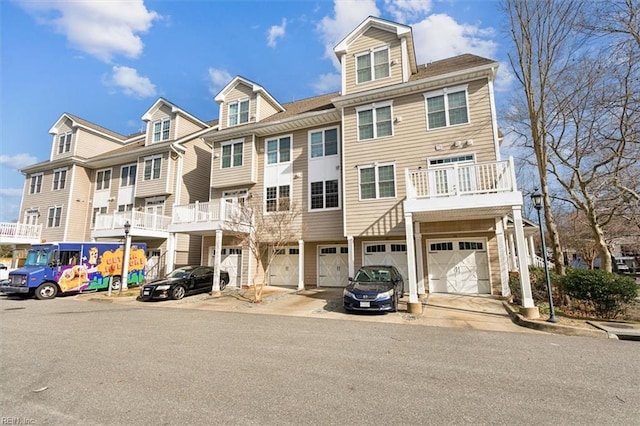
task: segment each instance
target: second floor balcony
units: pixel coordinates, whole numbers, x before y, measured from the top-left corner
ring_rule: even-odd
[[[42,224],[11,223],[7,222],[0,222],[0,244],[35,244],[41,242]]]
[[[249,232],[243,217],[248,216],[248,210],[236,200],[228,200],[222,199],[205,202],[197,202],[184,205],[180,205],[174,206],[173,211],[172,223],[169,229],[173,232],[187,232],[205,235],[217,230],[227,230],[241,232]]]
[[[106,214],[97,214],[94,226],[91,234],[92,238],[119,238],[124,236],[124,226],[126,222],[129,222],[132,235],[160,238],[167,238],[169,234],[169,225],[171,221],[171,217],[152,213],[143,212],[137,211],[129,211],[125,212],[117,212]]]
[[[517,189],[513,160],[511,157],[510,160],[473,164],[453,164],[448,167],[441,167],[430,169],[409,169],[405,171],[407,199],[405,203],[405,211],[419,215],[419,220],[429,221],[472,219],[476,218],[497,217],[509,214],[514,205],[522,205],[522,195]]]

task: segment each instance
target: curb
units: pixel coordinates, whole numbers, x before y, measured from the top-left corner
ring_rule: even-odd
[[[513,323],[520,326],[551,333],[572,336],[588,337],[614,339],[616,340],[619,338],[614,334],[609,333],[603,330],[591,330],[545,322],[534,321],[527,319],[517,312],[507,301],[503,301],[503,305],[510,317]]]

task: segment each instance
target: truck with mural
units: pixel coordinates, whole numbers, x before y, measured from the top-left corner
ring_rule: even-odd
[[[9,279],[0,285],[0,292],[10,294],[35,297],[41,300],[54,298],[60,294],[107,290],[111,284],[111,290],[117,290],[121,287],[124,255],[124,244],[117,242],[60,242],[54,243],[33,244],[29,250],[23,266],[9,273]],[[127,284],[133,286],[142,284],[145,280],[146,244],[135,243],[130,246],[127,278]]]

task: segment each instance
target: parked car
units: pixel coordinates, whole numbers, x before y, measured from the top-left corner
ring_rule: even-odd
[[[349,283],[343,292],[343,300],[345,311],[392,311],[394,312],[398,310],[398,299],[403,297],[404,289],[404,284],[403,279],[396,267],[388,265],[375,265],[371,266],[364,266],[359,269],[353,278],[349,277]]]
[[[169,299],[180,300],[186,295],[200,293],[210,291],[213,285],[214,271],[214,267],[204,266],[185,266],[174,270],[164,278],[156,280],[142,286],[138,300],[156,300]],[[229,272],[220,270],[220,289],[223,290],[229,282]]]

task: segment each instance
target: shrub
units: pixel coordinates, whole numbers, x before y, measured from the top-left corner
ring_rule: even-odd
[[[533,300],[535,304],[543,303],[548,301],[546,282],[546,278],[544,268],[538,267],[529,267],[529,273],[532,295]],[[522,299],[519,272],[509,272],[509,287],[515,303],[521,303]],[[556,301],[559,297],[557,289],[559,288],[560,276],[550,269],[549,271],[550,279],[554,301]]]
[[[592,304],[596,315],[601,318],[612,319],[624,313],[627,307],[638,295],[637,285],[633,279],[600,270],[569,269],[566,276],[561,278],[560,285],[563,292],[568,296],[579,301],[584,305]]]

